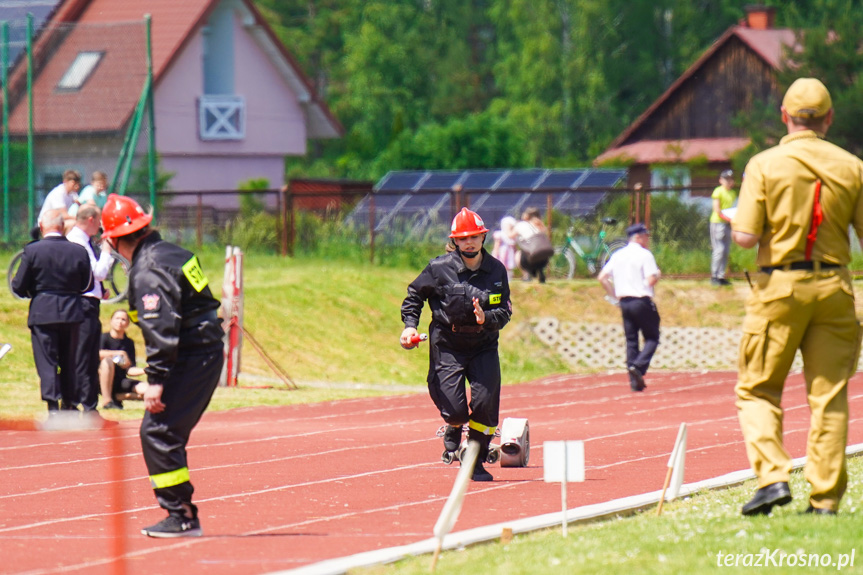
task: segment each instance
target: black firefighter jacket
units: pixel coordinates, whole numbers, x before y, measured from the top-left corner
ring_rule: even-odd
[[[407,288],[408,294],[400,308],[405,327],[417,328],[424,301],[428,301],[432,314],[432,322],[438,324],[443,331],[455,328],[477,326],[472,300],[476,297],[485,313],[485,321],[482,325],[482,334],[487,341],[497,341],[499,331],[510,321],[512,310],[507,274],[504,265],[492,256],[483,247],[481,266],[475,271],[468,270],[457,252],[448,253],[431,260],[425,269]]]
[[[158,232],[153,232],[142,240],[133,254],[130,276],[129,298],[130,314],[140,327],[146,344],[147,364],[145,370],[149,383],[163,384],[182,353],[197,349],[213,349],[222,345],[223,331],[215,310],[221,305],[212,295],[207,280],[195,255],[180,247],[162,240]]]

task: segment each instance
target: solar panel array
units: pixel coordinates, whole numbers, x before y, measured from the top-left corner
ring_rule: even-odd
[[[411,171],[393,171],[383,177],[374,188],[375,229],[379,232],[394,228],[403,229],[420,234],[437,225],[449,225],[452,212],[462,206],[454,206],[456,191],[460,190],[461,202],[469,204],[491,227],[497,227],[497,222],[506,215],[518,217],[525,208],[533,206],[545,211],[550,193],[554,210],[576,217],[592,214],[607,195],[607,190],[617,185],[626,175],[626,169],[586,169],[552,170]],[[370,201],[368,196],[362,199],[347,218],[357,225],[368,225]]]

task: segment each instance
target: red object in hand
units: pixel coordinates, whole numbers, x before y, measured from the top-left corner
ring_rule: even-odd
[[[428,335],[423,333],[424,334],[416,334],[411,337],[410,343],[413,344],[417,344],[428,339]]]

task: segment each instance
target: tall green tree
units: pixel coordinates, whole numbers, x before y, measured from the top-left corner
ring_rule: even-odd
[[[824,82],[830,92],[835,112],[835,120],[829,132],[829,139],[859,156],[863,155],[863,65],[863,22],[860,2],[852,0],[820,0],[813,2],[803,2],[788,11],[789,24],[799,31],[798,35],[802,46],[802,51],[790,55],[794,62],[779,74],[780,85],[783,90],[799,77],[815,77]]]

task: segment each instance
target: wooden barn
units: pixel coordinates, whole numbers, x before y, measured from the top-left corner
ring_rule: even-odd
[[[709,189],[716,185],[719,172],[730,167],[733,155],[749,145],[749,138],[731,122],[738,113],[751,110],[759,104],[775,107],[778,121],[781,96],[775,76],[788,50],[797,50],[797,41],[793,30],[773,28],[774,7],[751,6],[747,8],[747,17],[728,30],[638,118],[622,132],[595,161],[596,166],[625,165],[629,168],[628,181],[630,186],[640,185],[646,188],[681,186],[703,189],[692,195],[709,195]]]

